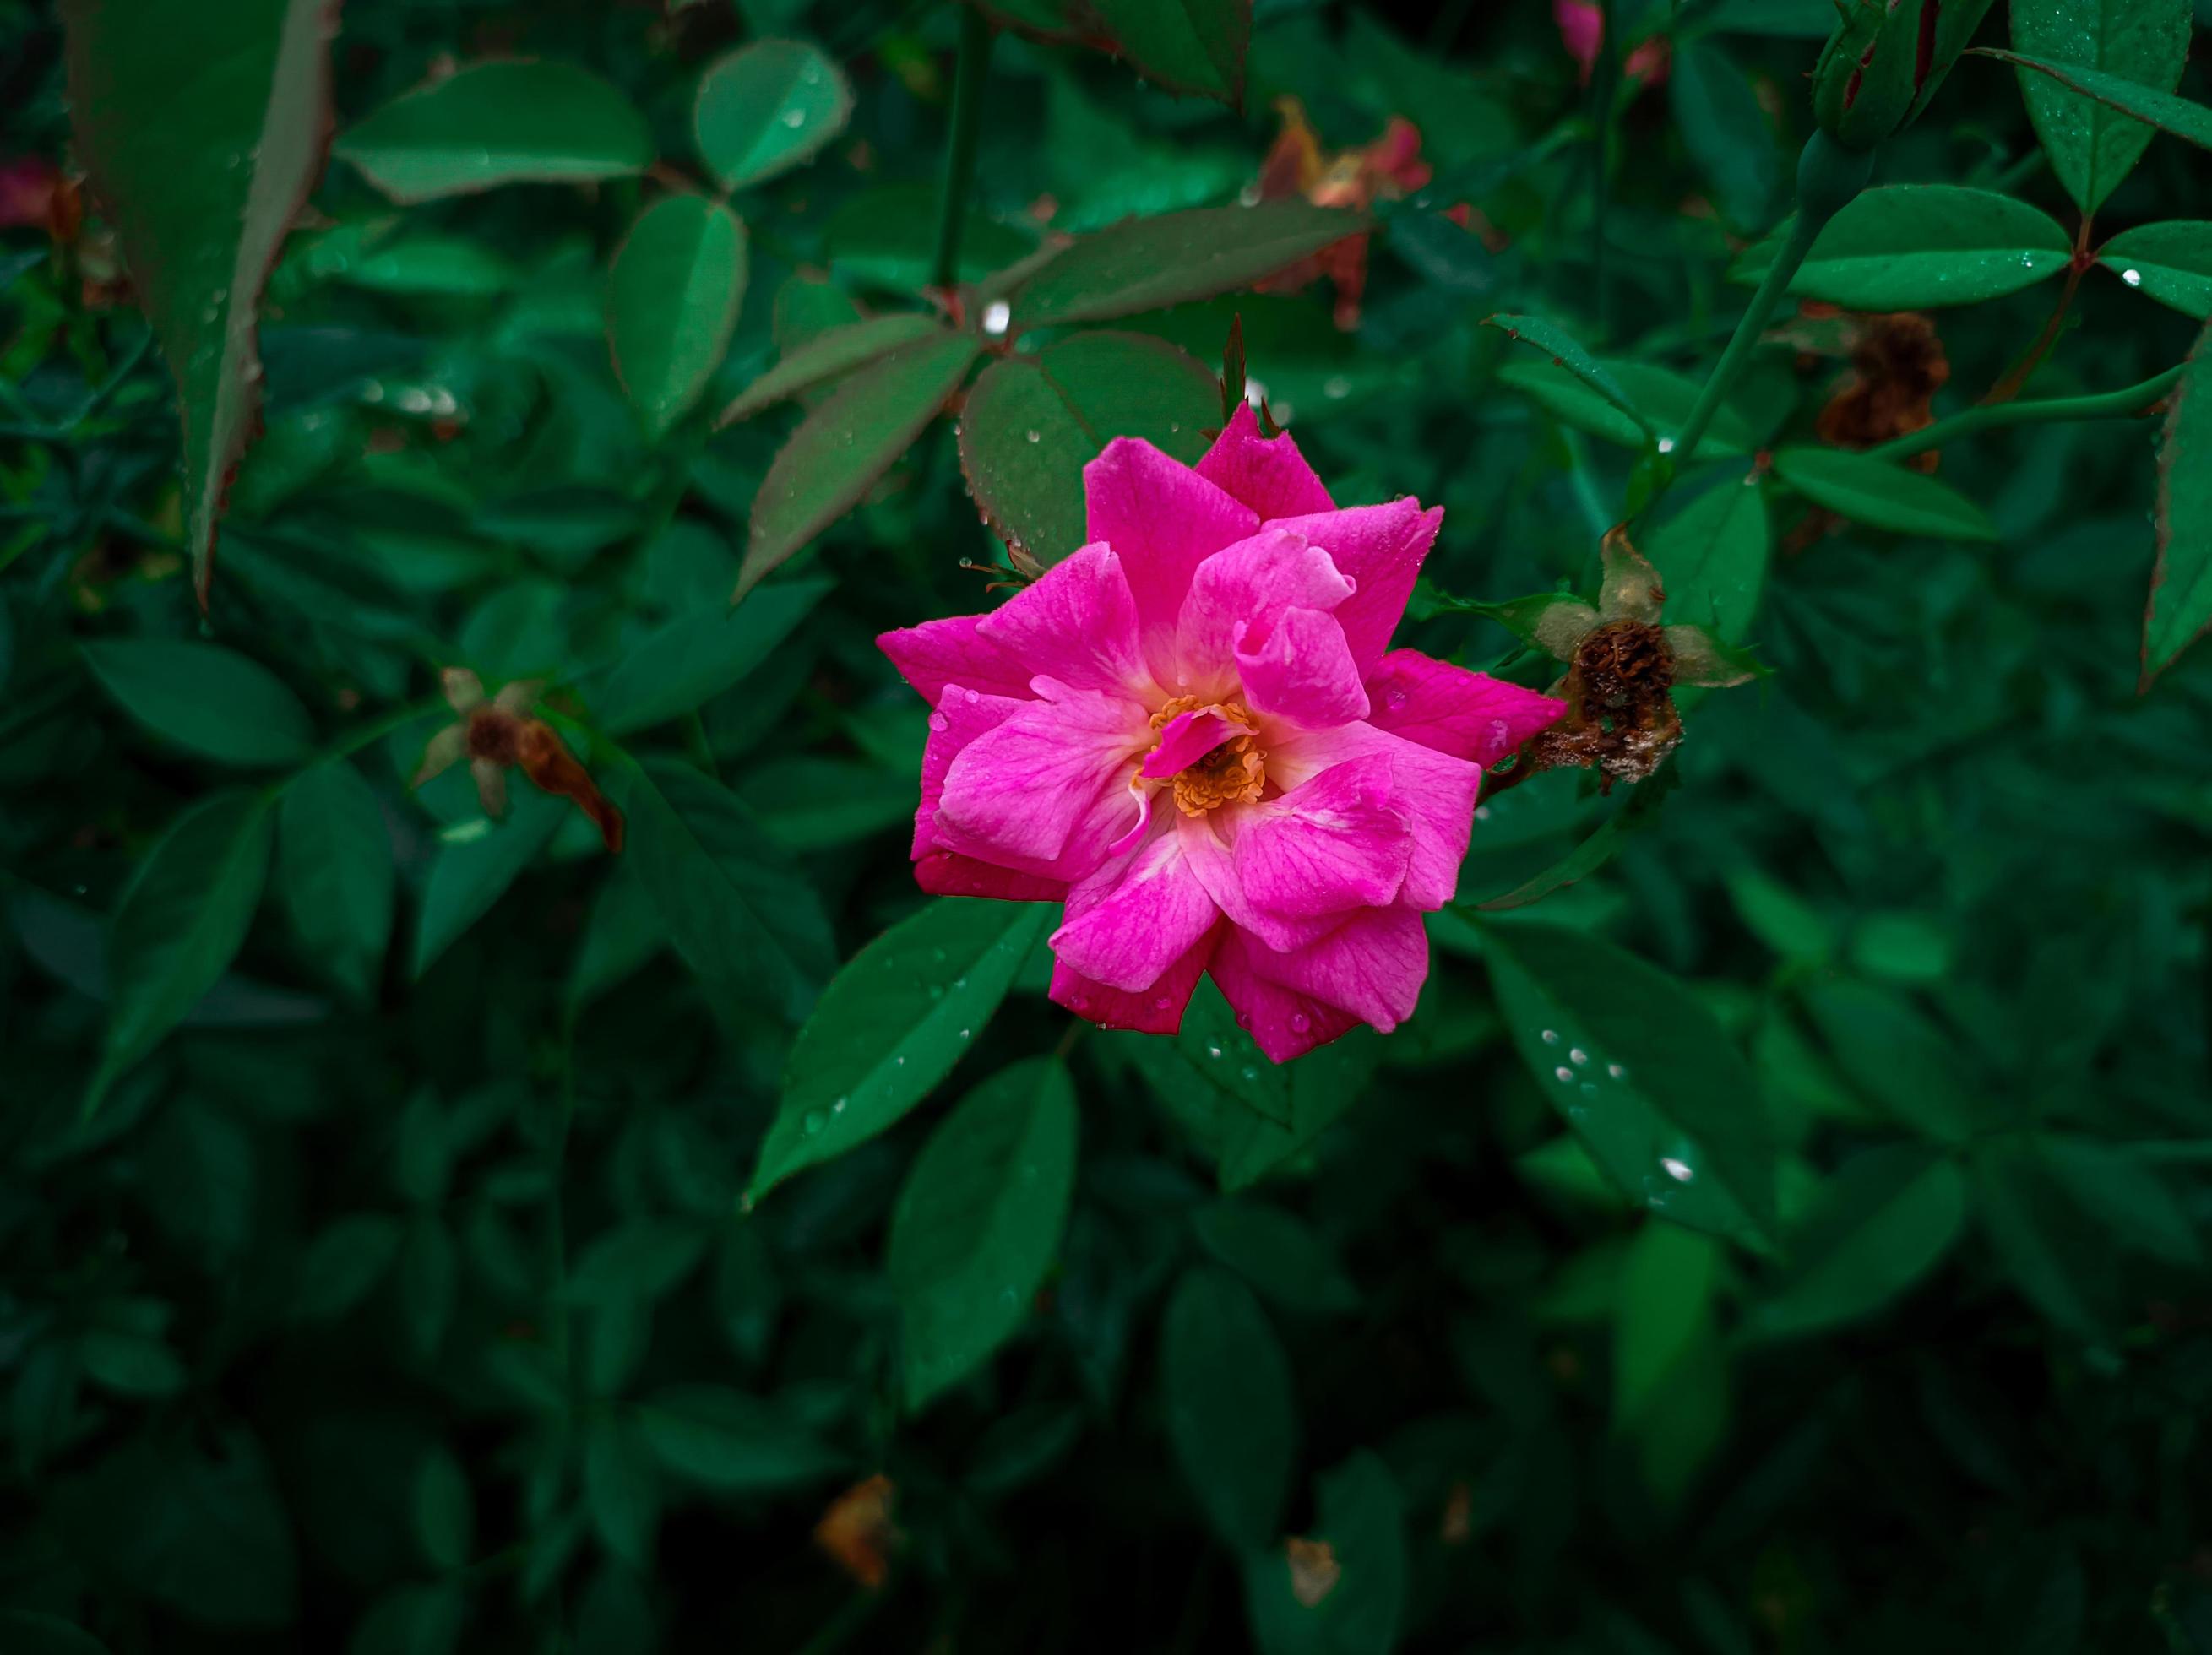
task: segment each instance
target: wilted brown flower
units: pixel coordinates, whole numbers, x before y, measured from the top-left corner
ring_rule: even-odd
[[[1754,670],[1727,652],[1701,627],[1662,624],[1665,592],[1656,571],[1616,527],[1603,543],[1604,576],[1597,606],[1565,597],[1544,606],[1529,624],[1528,636],[1570,666],[1553,691],[1569,703],[1566,716],[1520,749],[1518,776],[1559,767],[1595,767],[1606,791],[1617,781],[1642,782],[1656,772],[1681,740],[1682,728],[1671,694],[1677,685],[1724,687],[1748,682]]]
[[[897,1490],[889,1476],[878,1472],[850,1488],[833,1500],[814,1529],[814,1542],[857,1582],[872,1591],[879,1589],[887,1579],[890,1552],[900,1537],[890,1517]]]
[[[1838,326],[1832,332],[1851,365],[1819,415],[1816,429],[1822,440],[1841,448],[1863,451],[1920,430],[1934,422],[1933,399],[1951,375],[1947,355],[1933,320],[1919,312],[1862,314],[1833,312]],[[1934,472],[1939,455],[1932,450],[1905,462],[1923,472]],[[1809,319],[1826,321],[1809,305],[1805,309]]]
[[[1291,1537],[1285,1543],[1293,1596],[1304,1608],[1316,1608],[1336,1585],[1342,1572],[1329,1542]]]
[[[1298,100],[1285,95],[1275,103],[1284,128],[1263,161],[1256,190],[1261,201],[1302,197],[1321,206],[1364,210],[1380,199],[1397,200],[1430,182],[1432,169],[1420,159],[1421,137],[1418,128],[1402,118],[1392,117],[1382,135],[1366,146],[1326,154]],[[1289,267],[1257,286],[1265,292],[1295,292],[1326,275],[1336,290],[1334,319],[1339,328],[1349,330],[1358,325],[1367,270],[1369,235],[1350,236]]]
[[[619,853],[623,841],[623,819],[619,809],[606,799],[549,723],[527,714],[543,686],[538,681],[514,680],[488,700],[478,676],[465,668],[450,668],[441,677],[445,695],[459,718],[432,737],[412,784],[418,787],[466,757],[486,815],[503,815],[507,803],[506,770],[517,767],[542,791],[573,800],[598,826],[608,851]]]

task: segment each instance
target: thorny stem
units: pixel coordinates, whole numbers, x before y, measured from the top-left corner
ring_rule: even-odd
[[[2006,404],[2019,394],[2058,339],[2083,276],[2094,260],[2089,243],[2091,220],[2086,214],[2082,216],[2058,299],[2044,328],[2022,357],[2010,368],[1982,399],[1983,407]]]
[[[2149,411],[2178,382],[2185,369],[2178,366],[2139,384],[2112,391],[2078,397],[1994,403],[1986,403],[1866,451],[1867,458],[1889,461],[1901,459],[1944,446],[1954,440],[1987,429],[2021,424],[2134,416]]]
[[[994,33],[992,24],[976,7],[967,4],[962,8],[961,32],[954,84],[951,132],[940,197],[939,224],[933,264],[933,284],[948,293],[957,283],[962,234],[974,175],[981,119],[981,94]]]

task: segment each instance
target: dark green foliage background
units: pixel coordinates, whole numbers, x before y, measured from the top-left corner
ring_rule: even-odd
[[[762,1175],[798,1027],[837,964],[923,907],[905,858],[924,712],[872,648],[876,632],[992,602],[960,560],[1002,556],[964,486],[951,422],[736,612],[750,634],[701,701],[622,719],[608,674],[659,626],[719,611],[738,576],[754,494],[799,411],[780,407],[715,434],[708,418],[805,331],[836,294],[916,310],[938,227],[957,9],[876,0],[355,1],[333,45],[341,135],[447,58],[524,54],[585,65],[644,111],[657,153],[696,177],[689,111],[700,70],[762,34],[819,44],[853,78],[848,130],[813,164],[746,188],[750,280],[703,400],[650,441],[617,383],[603,330],[608,266],[641,207],[663,191],[635,177],[394,206],[335,161],[274,276],[262,325],[268,433],[240,470],[201,619],[182,554],[179,424],[129,307],[92,310],[35,229],[0,232],[0,1650],[2212,1651],[2212,650],[2137,689],[2144,595],[2155,552],[2156,421],[2057,421],[1946,445],[1939,478],[1985,510],[1998,537],[1977,543],[1852,526],[1798,533],[1804,497],[1763,484],[1775,549],[1744,631],[1771,676],[1684,697],[1688,734],[1600,873],[1482,923],[1451,912],[1418,1016],[1277,1073],[1211,1009],[1179,1043],[1088,1033],[1043,997],[1048,961],[1012,911],[921,922],[1012,936],[1012,991],[897,1124],[821,1165]],[[1519,389],[1535,358],[1485,316],[1550,318],[1609,355],[1703,380],[1749,290],[1723,279],[1735,254],[1774,227],[1808,130],[1824,3],[1619,1],[1630,34],[1676,33],[1674,77],[1622,101],[1594,259],[1589,102],[1545,3],[1395,8],[1260,0],[1244,112],[1170,94],[1073,47],[1000,39],[983,100],[965,276],[1036,247],[1039,198],[1056,228],[1224,203],[1253,176],[1292,94],[1332,147],[1364,143],[1401,113],[1419,126],[1431,191],[1388,211],[1353,333],[1333,326],[1325,288],[1241,294],[1110,322],[1212,363],[1241,313],[1250,372],[1344,502],[1407,494],[1446,506],[1438,592],[1499,599],[1595,581],[1597,537],[1618,514],[1634,451],[1583,434]],[[104,929],[149,849],[186,809],[322,753],[353,767],[295,785],[264,895],[210,864],[173,894],[185,920],[250,927],[223,980],[85,1117],[112,1003],[130,1004],[144,949]],[[1073,1199],[1022,1208],[1008,1267],[1046,1270],[961,1375],[908,1370],[921,1222],[973,1203],[901,1193],[957,1100],[985,1086],[945,1151],[969,1177],[1043,1163],[1073,1093]],[[435,668],[554,679],[578,752],[631,811],[620,860],[567,810],[514,780],[507,824],[476,838],[460,775],[406,785],[435,727]],[[1969,58],[1875,182],[1967,184],[2074,219],[2011,69]],[[1568,1135],[1550,1070],[1589,1039],[1682,1127],[1700,1179],[1750,1167],[1752,1218],[1739,1224],[1654,1174],[1616,1187]],[[221,762],[149,731],[101,648],[127,640],[211,640],[265,667],[210,738],[245,745]],[[2093,270],[2033,394],[2106,391],[2187,355],[2195,324]],[[1633,797],[1551,773],[1501,797],[1478,827],[1462,900],[1511,891],[1559,861]],[[0,0],[0,158],[69,149],[58,21],[47,5]],[[2053,284],[1936,313],[1954,375],[1939,411],[1966,408],[2017,358],[2051,312]],[[1811,441],[1836,365],[1764,349],[1729,402],[1761,449]],[[833,1567],[810,1531],[841,1489],[879,1470],[897,1488],[890,1584],[871,1593]],[[2099,232],[2212,215],[2204,153],[2155,139],[2098,212]],[[1540,686],[1555,670],[1431,597],[1407,642]],[[690,910],[667,845],[711,815],[710,849],[757,931]],[[1328,1538],[1344,1574],[1318,1612],[1289,1597],[1284,1534]],[[1471,198],[1505,239],[1491,252],[1435,210]],[[914,992],[969,992],[930,975],[948,947],[909,949]],[[828,1051],[871,1039],[875,1010],[817,1031]]]

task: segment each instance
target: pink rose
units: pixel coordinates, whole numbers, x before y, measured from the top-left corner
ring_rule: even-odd
[[[935,894],[1065,902],[1050,994],[1060,1004],[1107,1027],[1172,1034],[1200,973],[1208,971],[1271,1059],[1285,1062],[1364,1021],[1387,1032],[1411,1015],[1428,968],[1422,914],[1451,900],[1485,769],[1564,712],[1563,702],[1405,650],[1387,649],[1443,515],[1408,500],[1339,509],[1287,435],[1266,440],[1243,406],[1194,470],[1139,440],[1117,438],[1085,470],[1090,541],[992,614],[943,620],[883,635],[879,646],[933,707],[913,851],[919,883]]]

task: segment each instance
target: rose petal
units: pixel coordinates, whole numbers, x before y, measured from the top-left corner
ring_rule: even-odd
[[[946,684],[956,683],[986,693],[1017,699],[1032,699],[1028,682],[1034,673],[1017,658],[979,632],[988,615],[974,615],[946,618],[883,634],[875,641],[914,688],[933,706],[938,706]]]
[[[1041,676],[1033,682],[1044,699],[1027,703],[961,749],[946,771],[933,828],[937,846],[1018,870],[1073,880],[1095,870],[1137,811],[1127,785],[1139,755],[1152,744],[1150,721],[1141,706],[1117,697],[1073,690]]]
[[[1401,900],[1419,911],[1432,911],[1451,900],[1468,844],[1483,772],[1479,766],[1360,722],[1330,730],[1291,731],[1276,741],[1267,755],[1270,779],[1290,790],[1334,766],[1382,754],[1391,766],[1391,803],[1411,823],[1413,842]]]
[[[1194,569],[1210,555],[1254,533],[1258,525],[1256,512],[1141,439],[1115,438],[1084,469],[1089,539],[1110,544],[1121,558],[1137,606],[1145,654],[1155,676],[1166,682],[1172,666],[1173,629]]]
[[[1033,673],[1046,673],[1075,688],[1109,692],[1153,691],[1139,651],[1135,602],[1119,556],[1108,546],[1093,544],[1072,554],[978,623],[978,636],[1001,647]]]
[[[1154,779],[1172,777],[1216,749],[1246,731],[1208,707],[1185,712],[1170,719],[1160,731],[1158,748],[1146,756],[1139,774]]]
[[[951,852],[933,848],[916,858],[914,868],[917,886],[931,894],[1024,901],[1063,901],[1067,888],[1065,882],[1034,874],[1008,870]]]
[[[1428,971],[1427,936],[1419,914],[1403,906],[1362,911],[1311,945],[1280,953],[1258,949],[1248,951],[1248,960],[1255,973],[1281,987],[1348,1013],[1387,1034],[1413,1015]]]
[[[1312,609],[1295,608],[1284,611],[1271,630],[1255,642],[1251,632],[1241,633],[1236,652],[1237,668],[1250,707],[1306,729],[1328,729],[1364,718],[1369,710],[1368,698],[1344,631],[1333,615]]]
[[[1055,962],[1048,997],[1058,1004],[1105,1028],[1169,1035],[1177,1032],[1194,985],[1212,960],[1218,939],[1230,928],[1218,923],[1155,982],[1133,993],[1087,978],[1064,964]]]
[[[1218,438],[1195,466],[1198,473],[1253,510],[1262,519],[1332,511],[1335,504],[1287,432],[1271,439],[1261,435],[1256,416],[1249,403],[1240,403]]]
[[[1085,977],[1132,993],[1147,989],[1212,928],[1219,914],[1204,887],[1185,864],[1179,835],[1163,822],[1132,855],[1109,863],[1069,890],[1064,924],[1049,938],[1055,957]]]
[[[1353,594],[1333,611],[1344,631],[1363,678],[1371,671],[1387,648],[1442,522],[1442,508],[1423,511],[1415,500],[1404,499],[1382,505],[1344,508],[1329,513],[1281,518],[1269,524],[1270,528],[1297,531],[1328,553],[1339,570],[1356,585]]]
[[[1177,685],[1187,692],[1212,696],[1226,693],[1235,683],[1233,657],[1240,631],[1249,629],[1263,637],[1273,631],[1285,612],[1295,607],[1328,612],[1352,597],[1354,585],[1341,573],[1326,552],[1298,535],[1271,527],[1225,548],[1204,561],[1194,573],[1179,612],[1176,631]]]
[[[1232,926],[1226,928],[1207,967],[1239,1020],[1272,1062],[1285,1063],[1358,1027],[1359,1018],[1267,979],[1254,968],[1253,958],[1267,950],[1247,933]]]
[[[1390,760],[1376,754],[1323,772],[1288,793],[1246,812],[1231,842],[1231,863],[1246,900],[1258,908],[1288,917],[1315,918],[1356,908],[1389,906],[1396,900],[1411,857],[1413,833],[1407,817],[1391,807]]]
[[[1387,653],[1368,681],[1369,723],[1422,745],[1489,767],[1565,713],[1565,702],[1407,649]]]

